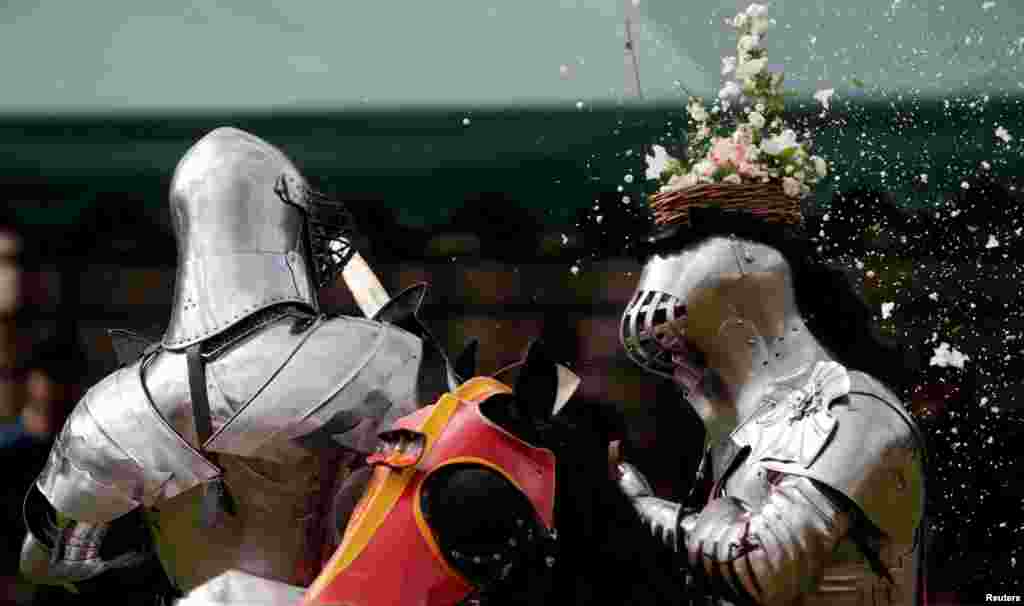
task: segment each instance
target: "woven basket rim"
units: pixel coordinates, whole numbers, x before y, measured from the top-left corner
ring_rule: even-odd
[[[689,208],[718,207],[741,209],[745,208],[758,212],[767,222],[794,223],[802,222],[801,196],[793,197],[786,195],[780,181],[774,180],[769,182],[751,183],[700,183],[686,188],[656,193],[649,196],[648,202],[655,215],[655,222],[661,224],[688,223]]]

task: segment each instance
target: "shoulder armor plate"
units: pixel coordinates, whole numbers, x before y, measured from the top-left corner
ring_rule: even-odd
[[[353,317],[339,316],[317,322],[305,331],[281,365],[268,374],[254,392],[204,445],[205,449],[241,456],[288,462],[281,446],[329,427],[333,421],[343,429],[348,429],[366,417],[385,423],[413,411],[421,404],[415,401],[415,389],[422,353],[422,343],[417,337],[393,325]],[[220,363],[232,365],[229,352]]]
[[[75,407],[54,444],[47,462],[37,481],[37,486],[58,512],[80,521],[94,523],[108,522],[140,505],[149,506],[217,477],[220,471],[196,451],[170,426],[153,406],[142,384],[140,361],[111,374],[91,389]]]
[[[860,372],[852,372],[848,375],[845,393],[835,393],[833,399],[787,406],[777,405],[735,437],[752,446],[751,458],[770,470],[807,477],[825,484],[842,493],[858,506],[871,522],[898,545],[913,545],[915,530],[921,522],[924,506],[924,445],[913,419],[902,409],[896,396],[878,382]],[[758,428],[763,435],[757,438]]]

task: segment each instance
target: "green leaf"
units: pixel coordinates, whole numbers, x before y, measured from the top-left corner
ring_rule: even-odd
[[[860,79],[855,77],[851,79],[852,84],[857,87],[859,88],[863,88],[865,87],[865,83]]]

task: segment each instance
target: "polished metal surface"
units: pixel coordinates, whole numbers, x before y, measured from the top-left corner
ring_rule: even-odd
[[[314,193],[289,159],[271,144],[240,130],[220,127],[201,138],[180,160],[171,183],[170,202],[179,258],[171,317],[160,348],[141,348],[141,358],[112,373],[93,387],[71,412],[36,483],[40,496],[27,513],[40,519],[55,517],[87,534],[99,551],[108,526],[125,523],[129,512],[140,510],[150,525],[163,566],[180,591],[187,591],[231,569],[297,586],[310,582],[336,529],[322,519],[331,508],[331,498],[321,492],[341,486],[348,469],[335,463],[343,446],[372,444],[377,428],[416,410],[424,344],[420,337],[386,322],[319,315],[314,285],[332,278],[350,258],[348,217],[343,206]],[[213,434],[205,444],[198,443],[186,347],[200,343]],[[50,583],[74,582],[98,573],[67,568],[61,559],[44,558],[31,535],[21,566]],[[211,528],[197,524],[205,487],[213,482],[225,487],[225,519]],[[149,532],[133,526],[127,532]]]
[[[170,187],[170,204],[178,250],[178,266],[171,318],[163,339],[164,347],[179,350],[223,331],[248,316],[273,304],[289,302],[306,305],[312,310],[318,310],[315,288],[315,270],[310,264],[307,241],[304,234],[304,210],[284,202],[274,188],[282,177],[294,192],[308,188],[305,180],[290,160],[276,147],[249,133],[225,126],[209,133],[188,150],[177,166]],[[295,203],[301,204],[303,199],[297,196]]]
[[[305,588],[269,580],[237,570],[229,570],[198,587],[183,598],[175,602],[174,606],[292,606],[299,603],[304,593]]]
[[[141,505],[148,507],[217,477],[220,471],[172,428],[150,401],[142,384],[140,362],[113,373],[89,390],[70,415],[51,450],[50,456],[36,483],[39,489],[57,511],[75,520],[94,523],[108,522]]]
[[[924,506],[922,455],[924,447],[910,417],[900,409],[898,400],[875,379],[824,361],[803,376],[805,381],[782,386],[765,397],[764,405],[732,434],[733,448],[719,450],[730,454],[730,460],[713,462],[713,467],[727,474],[716,478],[717,490],[703,511],[680,518],[676,532],[665,532],[665,519],[679,506],[647,494],[641,476],[624,479],[621,486],[654,534],[688,556],[688,573],[731,589],[717,598],[726,602],[738,594],[765,605],[873,604],[910,606],[916,603],[917,571],[922,548],[918,540]],[[855,521],[862,516],[878,531],[877,556],[893,581],[879,577],[853,537]]]
[[[140,506],[146,510],[164,567],[180,589],[190,589],[231,568],[288,583],[298,583],[297,566],[320,545],[311,545],[309,529],[321,486],[318,469],[323,452],[302,441],[309,434],[326,431],[329,445],[336,450],[332,432],[359,431],[361,441],[372,442],[376,428],[417,409],[416,388],[423,343],[412,334],[389,324],[342,316],[322,319],[296,330],[296,319],[285,316],[249,335],[208,364],[207,385],[215,433],[207,448],[219,451],[218,467],[211,464],[197,449],[184,352],[163,351],[114,373],[92,388],[72,412],[36,485],[49,502],[62,516],[90,523],[107,523]],[[238,506],[238,513],[219,527],[203,530],[195,522],[204,483],[221,477]],[[329,541],[335,529],[323,526],[320,541]]]
[[[252,348],[238,348],[212,364],[210,373],[219,386],[225,400],[236,411],[214,434],[204,448],[236,455],[283,461],[281,449],[339,419],[348,421],[348,428],[364,419],[371,419],[377,424],[388,423],[417,409],[416,382],[422,357],[422,342],[410,333],[392,325],[356,318],[340,316],[319,322],[300,335],[291,335],[285,327],[276,327],[260,336]],[[245,376],[261,365],[264,352],[276,350],[290,352],[285,363],[256,378]]]
[[[655,337],[658,326],[683,320],[695,292],[717,289],[724,281],[737,279],[748,274],[774,274],[791,281],[789,267],[779,252],[762,244],[733,238],[713,237],[673,254],[654,255],[646,263],[633,295],[621,319],[620,339],[628,356],[636,363],[652,373],[672,378],[673,365],[671,355]]]

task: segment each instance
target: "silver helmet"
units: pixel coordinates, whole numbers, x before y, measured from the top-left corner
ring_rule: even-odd
[[[169,350],[183,349],[220,333],[257,312],[277,304],[292,303],[319,312],[317,288],[331,282],[354,252],[351,246],[353,231],[351,217],[340,203],[332,202],[315,193],[293,163],[277,148],[258,137],[235,128],[223,127],[208,133],[187,151],[177,165],[170,187],[170,207],[178,251],[178,265],[171,317],[162,344]]]
[[[696,368],[703,367],[701,356],[705,353],[687,348],[685,329],[695,293],[699,291],[711,292],[724,282],[751,274],[771,273],[788,277],[787,265],[780,252],[765,245],[731,237],[712,237],[673,253],[653,254],[645,265],[635,292],[622,316],[620,338],[628,356],[645,370],[671,379],[679,364],[687,362],[679,356],[695,358],[687,361]],[[780,302],[757,300],[742,302],[742,298],[727,305],[741,304],[746,310],[727,310],[727,316],[741,322],[744,316],[754,319],[761,314],[751,309],[756,307],[777,308]],[[721,326],[706,327],[715,334],[721,333]],[[764,289],[758,289],[756,297],[766,297]],[[782,289],[773,289],[783,296]]]

